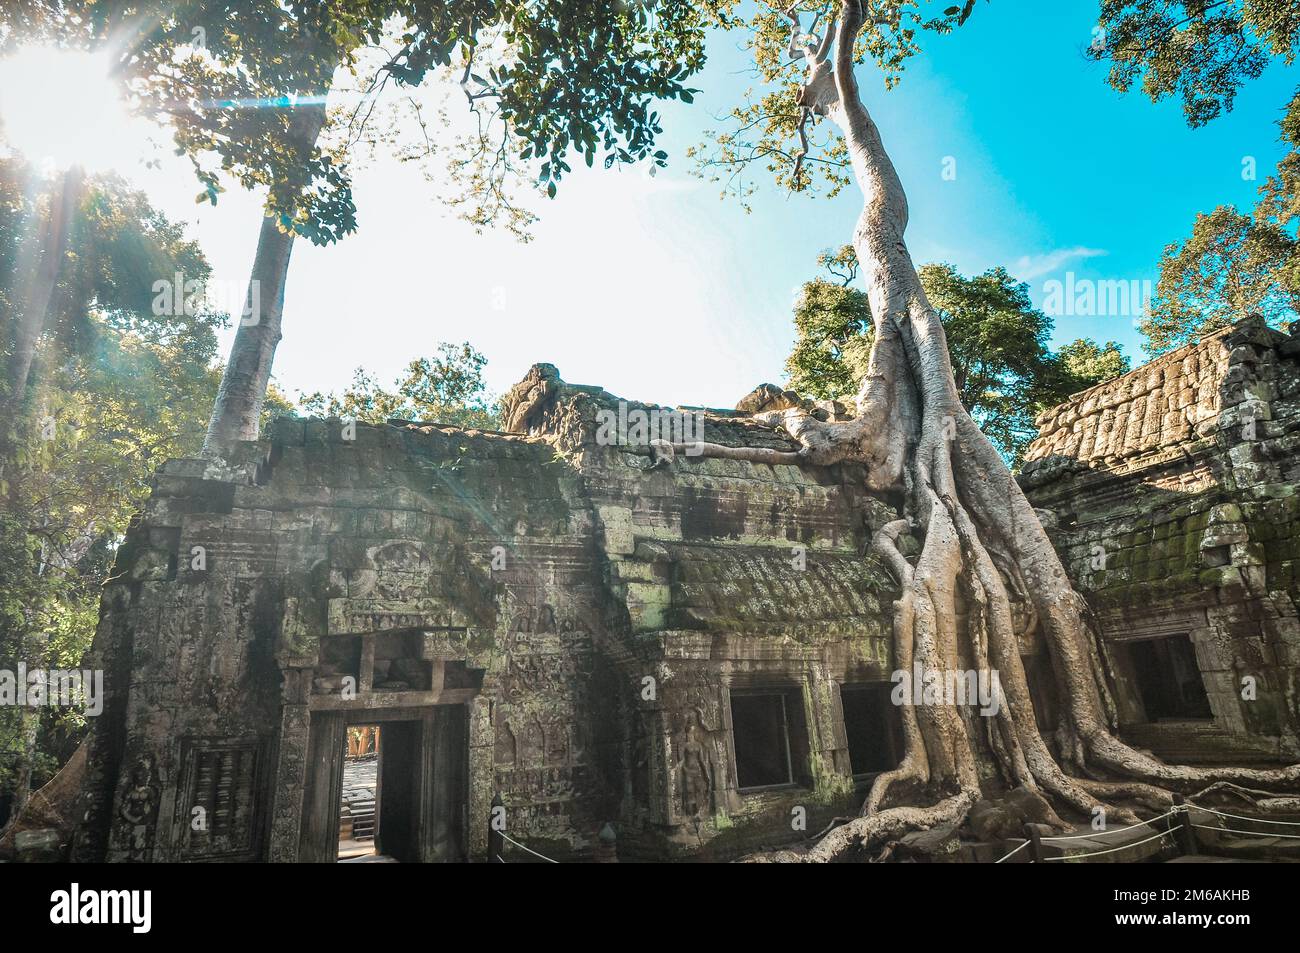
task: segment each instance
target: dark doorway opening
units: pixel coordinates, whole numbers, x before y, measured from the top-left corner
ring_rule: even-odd
[[[1186,634],[1127,642],[1127,646],[1132,670],[1148,721],[1171,720],[1205,720],[1213,717],[1191,640]]]
[[[901,721],[897,707],[891,701],[892,683],[869,683],[841,686],[841,702],[851,770],[855,779],[869,776],[897,767],[902,749]]]
[[[802,709],[799,692],[792,690],[759,690],[731,693],[731,713],[738,788],[743,791],[801,783],[806,755],[806,733],[803,729]]]
[[[465,705],[441,705],[418,708],[312,712],[298,859],[304,862],[362,861],[445,862],[467,860],[468,800],[468,719]],[[375,729],[376,750],[370,752],[368,777],[350,772],[355,783],[351,838],[344,836],[345,770],[352,752],[354,763],[368,763],[353,728]],[[373,849],[358,834],[365,834],[366,785],[373,785]],[[355,856],[343,858],[339,846],[351,840]]]

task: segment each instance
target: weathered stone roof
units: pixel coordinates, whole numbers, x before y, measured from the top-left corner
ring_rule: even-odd
[[[1063,470],[1087,468],[1096,470],[1131,464],[1134,458],[1174,451],[1182,443],[1205,437],[1215,430],[1228,391],[1234,383],[1230,365],[1250,362],[1242,349],[1254,346],[1270,348],[1288,340],[1286,335],[1265,327],[1262,322],[1248,319],[1155,359],[1133,371],[1071,396],[1067,401],[1040,414],[1036,421],[1040,432],[1026,452],[1021,482],[1037,484]]]
[[[612,410],[665,410],[654,405],[624,400],[597,387],[567,384],[551,365],[536,365],[505,401],[505,423],[514,433],[467,430],[443,424],[391,420],[387,426],[357,425],[353,442],[341,440],[339,421],[279,420],[269,435],[273,462],[262,472],[274,485],[240,492],[275,496],[267,508],[325,503],[360,508],[363,515],[378,503],[402,511],[386,519],[425,548],[432,562],[457,567],[456,577],[485,575],[483,563],[494,544],[519,552],[554,552],[562,542],[607,565],[608,596],[636,633],[675,630],[743,635],[776,634],[805,645],[849,637],[868,645],[888,637],[885,624],[895,583],[875,557],[862,552],[874,524],[893,517],[892,508],[861,490],[862,480],[844,469],[694,457],[685,452],[669,465],[655,467],[645,446],[597,439],[601,416]],[[701,409],[703,439],[726,445],[798,449],[789,436],[733,411]],[[455,604],[492,614],[473,599],[457,598]],[[350,628],[350,616],[338,615],[338,631]],[[349,510],[331,518],[342,525],[353,517]],[[424,527],[434,519],[432,538]]]
[[[1036,420],[1040,433],[1026,452],[1027,463],[1058,454],[1085,461],[1127,456],[1190,437],[1196,425],[1218,415],[1220,382],[1227,368],[1228,353],[1222,340],[1232,329],[1223,329],[1195,343],[1168,353],[1131,372],[1071,396],[1065,403],[1041,413]]]
[[[566,451],[598,444],[599,413],[646,412],[685,414],[702,419],[703,432],[693,438],[734,447],[756,447],[798,451],[799,443],[783,432],[751,419],[754,413],[801,405],[820,419],[848,419],[854,408],[842,402],[804,400],[792,391],[784,391],[765,383],[741,399],[735,409],[686,406],[671,407],[621,398],[596,385],[571,384],[563,380],[553,364],[533,364],[525,378],[511,389],[502,400],[503,427],[507,432],[552,438]]]

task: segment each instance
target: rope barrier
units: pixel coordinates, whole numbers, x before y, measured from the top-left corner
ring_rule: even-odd
[[[1166,818],[1178,813],[1177,809],[1172,809],[1164,814],[1147,821],[1117,829],[1108,829],[1092,833],[1054,836],[1041,838],[1042,842],[1064,840],[1070,840],[1090,838],[1136,829]]]
[[[1172,831],[1161,832],[1137,842],[1122,845],[1109,849],[1081,854],[1044,858],[1045,861],[1057,861],[1074,860],[1107,854],[1138,846],[1168,836],[1176,832]]]
[[[1300,840],[1300,835],[1295,835],[1271,833],[1255,831],[1242,831],[1233,829],[1212,827],[1204,825],[1194,824],[1191,826],[1201,829],[1220,832],[1241,834],[1258,838],[1272,838],[1295,839]]]
[[[547,857],[516,841],[503,832],[500,833],[504,840],[529,853],[547,862],[555,864],[559,862]]]
[[[1041,842],[1056,841],[1065,841],[1083,839],[1096,838],[1111,834],[1117,834],[1143,827],[1172,816],[1178,813],[1178,808],[1174,808],[1164,814],[1140,823],[1119,828],[1096,832],[1072,835],[1058,835],[1040,838]],[[1031,841],[1027,840],[994,863],[1001,863],[1029,845]],[[1118,849],[1134,845],[1121,845]],[[1171,832],[1162,832],[1158,837]],[[1091,854],[1075,855],[1078,856],[1091,856]],[[1063,858],[1050,858],[1056,860]]]
[[[1072,835],[1058,835],[1040,838],[1042,842],[1055,841],[1065,841],[1100,837],[1110,834],[1116,834],[1142,827],[1191,810],[1202,811],[1222,817],[1254,823],[1300,827],[1300,822],[1255,818],[1218,811],[1190,803],[1175,805],[1170,811],[1144,822],[1112,830]],[[1139,841],[1088,853],[1043,858],[1044,861],[1055,862],[1088,858],[1107,854],[1139,846],[1175,834],[1177,829],[1170,829]],[[1192,823],[1192,826],[1200,829],[1258,837],[1270,837],[1300,840],[1300,835],[1238,830]],[[1026,840],[994,863],[1001,863],[1030,845],[1030,841]]]
[[[1223,817],[1255,823],[1271,824],[1289,826],[1296,826],[1300,827],[1300,822],[1294,822],[1273,820],[1243,816],[1222,812],[1195,804],[1189,805],[1195,809]]]
[[[994,864],[1001,863],[1029,845],[1031,842],[1026,839],[1023,843],[995,862]]]

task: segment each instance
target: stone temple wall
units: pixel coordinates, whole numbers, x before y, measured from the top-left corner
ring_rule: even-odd
[[[1284,334],[1249,320],[1163,356],[1126,375],[1083,392],[1039,417],[1040,436],[1030,447],[1020,480],[1035,505],[1048,511],[1046,522],[1071,574],[1097,614],[1117,689],[1117,711],[1129,739],[1173,760],[1294,760],[1300,753],[1300,452],[1300,333]],[[1190,637],[1212,715],[1209,719],[1154,719],[1146,712],[1132,650],[1135,643],[1172,634]]]
[[[893,580],[866,546],[897,504],[870,496],[858,466],[805,467],[686,456],[655,466],[647,448],[601,438],[606,416],[657,410],[563,381],[551,365],[536,365],[505,401],[503,434],[422,423],[284,419],[223,462],[178,459],[163,466],[106,585],[91,665],[105,669],[106,710],[94,723],[74,858],[140,861],[333,861],[347,727],[381,725],[379,824],[383,851],[404,861],[487,859],[489,847],[525,861],[521,845],[558,860],[597,856],[608,824],[623,859],[724,858],[793,839],[859,807],[870,774],[852,752],[887,748],[897,710],[863,705],[890,684]],[[1124,735],[1172,760],[1280,760],[1300,755],[1300,570],[1300,375],[1297,340],[1248,322],[1079,395],[1045,415],[1021,479],[1097,617]],[[748,415],[798,398],[765,385],[733,411],[702,412],[704,440],[729,446],[794,449],[793,443]],[[1055,709],[1052,664],[1039,640],[1022,639],[1040,724],[1049,731]],[[781,783],[742,783],[740,720],[747,738],[784,736],[760,773]],[[1198,695],[1206,710],[1167,718],[1171,692]],[[1183,669],[1172,686],[1153,679],[1153,662]],[[827,402],[817,412],[838,419],[846,409]],[[507,841],[488,834],[494,816]]]
[[[435,425],[351,426],[339,420],[280,420],[261,441],[243,444],[227,463],[176,459],[160,469],[150,501],[131,529],[104,597],[93,662],[106,670],[107,708],[95,724],[82,823],[73,854],[82,859],[157,861],[332,861],[346,726],[381,723],[387,748],[407,759],[406,773],[381,779],[381,807],[410,802],[389,826],[391,851],[419,861],[484,857],[494,796],[502,799],[506,835],[554,859],[589,856],[605,823],[613,823],[622,857],[731,856],[761,841],[791,837],[793,808],[803,807],[808,828],[857,805],[838,690],[842,684],[887,681],[892,580],[874,558],[859,555],[889,508],[862,493],[860,472],[684,458],[655,469],[643,450],[598,444],[597,411],[619,403],[598,388],[570,387],[545,365],[536,367],[506,407],[516,433],[485,433]],[[730,692],[785,692],[791,735],[791,785],[740,791],[732,739]],[[707,417],[706,439],[733,445],[787,446],[784,438],[721,412]]]

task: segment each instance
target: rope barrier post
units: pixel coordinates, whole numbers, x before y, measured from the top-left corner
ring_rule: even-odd
[[[488,828],[488,863],[504,863],[503,856],[505,850],[504,827],[504,804],[499,792],[494,795],[490,808]]]
[[[1026,837],[1029,843],[1029,851],[1031,858],[1031,862],[1035,863],[1044,861],[1044,857],[1040,831],[1037,825],[1030,823],[1026,823],[1023,828]]]
[[[1198,851],[1198,844],[1188,805],[1183,795],[1174,793],[1173,802],[1179,819],[1180,829],[1180,836],[1184,855],[1196,855]]]

